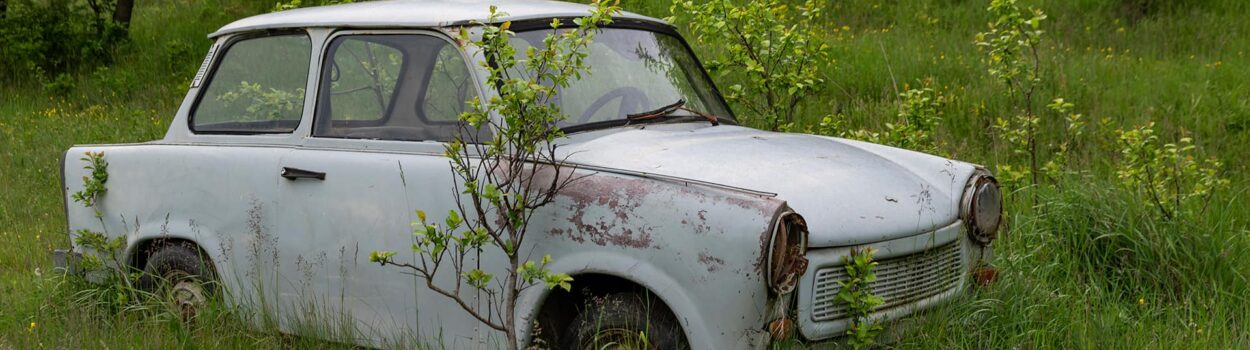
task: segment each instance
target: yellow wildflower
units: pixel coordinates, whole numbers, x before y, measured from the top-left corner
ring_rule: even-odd
[[[28,329],[28,332],[33,332],[36,327],[37,327],[37,323],[35,322],[31,322]]]
[[[1145,299],[1143,298],[1139,298],[1138,303],[1140,305],[1145,305]]]

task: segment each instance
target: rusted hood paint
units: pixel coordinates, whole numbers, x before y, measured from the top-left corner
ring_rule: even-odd
[[[801,134],[777,133],[726,125],[712,127],[703,122],[630,126],[573,134],[564,139],[562,149],[574,163],[685,178],[774,193],[807,219],[810,231],[810,247],[844,246],[883,241],[935,230],[957,220],[960,196],[966,182],[976,167],[970,164],[916,152],[850,140]]]

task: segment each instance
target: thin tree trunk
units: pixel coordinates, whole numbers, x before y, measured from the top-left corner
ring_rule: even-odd
[[[115,23],[120,25],[123,28],[128,29],[131,21],[134,4],[134,0],[118,0],[116,4],[112,18]],[[6,0],[0,0],[1,3]]]
[[[512,254],[509,258],[511,263],[511,270],[508,275],[506,281],[506,289],[504,294],[505,300],[505,313],[502,318],[502,323],[505,327],[506,338],[508,342],[507,349],[512,350],[518,350],[518,336],[519,330],[515,322],[517,296],[519,295],[519,290],[517,289],[518,279],[517,267],[519,267],[519,260],[516,254]]]

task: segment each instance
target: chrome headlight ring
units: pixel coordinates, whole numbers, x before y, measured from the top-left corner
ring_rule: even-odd
[[[963,195],[961,210],[961,217],[968,226],[970,236],[980,244],[988,244],[995,239],[1002,223],[1003,213],[1003,197],[1001,189],[996,179],[984,170],[978,172],[970,179]]]

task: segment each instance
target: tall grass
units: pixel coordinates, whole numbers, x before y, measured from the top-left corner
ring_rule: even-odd
[[[1030,212],[1018,212],[1010,217],[1011,232],[999,242],[997,263],[1003,272],[998,283],[912,318],[913,326],[899,344],[903,348],[1089,348],[1112,349],[1167,348],[1242,348],[1250,343],[1250,310],[1246,252],[1250,245],[1244,229],[1245,206],[1228,200],[1202,222],[1189,224],[1159,224],[1156,214],[1138,199],[1095,179],[1080,186],[1079,190],[1043,191],[1041,204]],[[1027,207],[1026,203],[1016,203],[1015,208]]]
[[[1044,187],[1012,189],[1007,231],[996,244],[996,263],[1003,271],[998,283],[909,318],[896,347],[910,348],[1250,348],[1250,239],[1245,150],[1250,149],[1250,61],[1245,54],[1250,48],[1250,3],[1237,0],[1156,1],[1152,0],[1025,0],[1049,13],[1042,59],[1047,78],[1040,97],[1062,96],[1090,119],[1090,128],[1072,155],[1080,174],[1049,180]],[[48,251],[68,245],[59,186],[59,156],[72,144],[148,141],[162,136],[209,44],[204,35],[232,20],[268,10],[271,1],[140,1],[129,42],[118,48],[115,63],[107,68],[81,69],[72,75],[72,89],[59,96],[32,77],[0,88],[0,243],[0,347],[177,348],[332,347],[336,345],[282,335],[270,328],[255,328],[247,321],[259,316],[222,307],[203,313],[200,322],[189,325],[149,313],[106,313],[75,298],[73,292],[91,288],[50,274]],[[878,129],[897,114],[896,90],[927,78],[955,100],[947,104],[937,134],[941,154],[991,166],[1020,160],[994,141],[989,123],[1009,110],[1001,89],[986,73],[972,42],[974,33],[985,30],[987,1],[959,0],[833,0],[825,14],[837,61],[830,63],[829,86],[800,123],[812,123],[831,111],[847,115],[850,128]],[[1146,202],[1114,181],[1115,143],[1113,130],[1155,120],[1165,137],[1191,136],[1206,153],[1222,157],[1234,186],[1216,194],[1205,214],[1180,223],[1160,220]],[[667,15],[668,3],[660,0],[624,0],[623,8],[660,18]],[[1027,191],[1039,194],[1038,204],[1023,199]],[[716,49],[693,43],[702,54]]]

